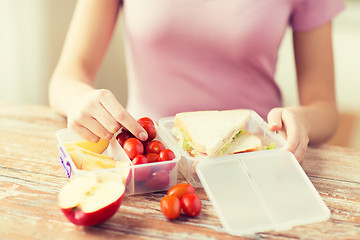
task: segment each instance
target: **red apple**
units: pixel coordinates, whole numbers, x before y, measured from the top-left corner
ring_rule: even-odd
[[[107,173],[105,174],[92,174],[79,176],[71,180],[63,186],[59,193],[59,206],[67,219],[71,222],[76,225],[88,226],[100,224],[112,217],[116,213],[120,206],[125,192],[125,186],[123,183],[123,178],[117,174],[111,173]]]

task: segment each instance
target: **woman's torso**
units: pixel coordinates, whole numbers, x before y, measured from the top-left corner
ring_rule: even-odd
[[[280,0],[250,1],[229,0],[225,1],[215,0],[155,0],[149,1],[137,0],[125,1],[123,8],[123,27],[126,44],[126,52],[129,90],[128,111],[136,117],[147,116],[157,119],[183,111],[244,108],[255,109],[263,118],[272,107],[281,106],[281,95],[274,78],[276,67],[278,49],[289,21],[292,5],[291,1]]]

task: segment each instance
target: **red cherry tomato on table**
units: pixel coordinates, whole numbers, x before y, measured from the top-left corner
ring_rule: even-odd
[[[165,145],[160,141],[158,140],[153,140],[147,144],[145,150],[146,153],[154,153],[159,154],[161,151],[165,149]]]
[[[148,137],[146,141],[151,141],[156,138],[157,134],[157,131],[153,122],[147,121],[140,121],[142,122],[137,122],[145,129],[146,133],[147,131]]]
[[[186,215],[190,217],[194,217],[198,215],[201,211],[202,205],[200,198],[194,193],[188,193],[190,194],[185,194],[181,199],[181,206]]]
[[[126,140],[123,145],[123,148],[126,153],[131,160],[135,158],[138,155],[142,155],[144,152],[144,148],[142,142],[136,138],[130,138]]]
[[[177,197],[173,196],[166,196],[161,199],[160,206],[162,212],[165,216],[167,218],[171,220],[178,218],[181,212],[181,205],[180,201]]]
[[[185,195],[191,193],[195,193],[195,188],[191,185],[187,183],[180,183],[170,188],[167,193],[168,196],[174,196],[180,199]]]

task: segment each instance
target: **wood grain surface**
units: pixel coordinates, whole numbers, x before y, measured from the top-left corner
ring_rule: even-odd
[[[331,211],[331,218],[324,222],[299,226],[289,230],[264,232],[242,237],[235,237],[223,232],[217,216],[206,194],[202,188],[195,189],[202,200],[203,206],[202,214],[195,218],[181,217],[174,221],[167,221],[160,211],[159,203],[165,192],[128,196],[124,200],[122,205],[116,214],[109,220],[103,224],[87,228],[75,226],[66,220],[57,205],[57,195],[62,186],[68,181],[58,159],[57,141],[55,135],[56,130],[66,127],[66,119],[54,112],[46,106],[18,104],[0,101],[0,240],[39,239],[69,239],[73,240],[82,239],[226,239],[354,239],[360,239],[360,150],[325,145],[309,148],[305,159],[302,164],[303,168],[313,184]],[[178,182],[185,182],[184,178],[179,174]]]

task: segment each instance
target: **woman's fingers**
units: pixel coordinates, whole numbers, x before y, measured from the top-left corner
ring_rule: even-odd
[[[274,108],[268,113],[268,117],[267,115],[269,129],[272,131],[278,131],[282,129],[282,114],[283,108]]]
[[[269,112],[268,117],[268,121],[269,129],[273,131],[280,131],[284,133],[288,144],[288,150],[293,153],[299,162],[303,160],[309,141],[308,133],[303,123],[298,120],[296,114],[288,109],[284,108],[274,108]]]
[[[113,134],[108,131],[95,119],[92,117],[88,117],[80,120],[71,121],[70,120],[68,124],[70,128],[77,132],[90,141],[94,141],[96,142],[101,138],[110,140],[112,138]],[[91,133],[97,135],[97,139],[93,138],[95,137],[91,137]],[[83,128],[87,129],[90,133],[85,133]]]
[[[284,110],[282,113],[282,118],[284,122],[285,127],[286,127],[285,131],[286,131],[288,145],[288,150],[293,153],[295,153],[295,150],[299,143],[300,137],[300,133],[297,124],[296,119],[293,113],[287,110]]]
[[[92,142],[98,142],[100,139],[100,137],[95,134],[87,128],[79,124],[75,123],[68,123],[68,128],[72,129],[75,132],[84,138]]]
[[[121,124],[113,118],[113,116],[106,110],[100,102],[100,105],[93,114],[93,118],[97,120],[108,132],[110,134],[114,134],[121,128]]]
[[[306,134],[301,134],[299,142],[295,149],[294,154],[294,155],[300,163],[303,160],[306,152],[309,141],[308,135]]]
[[[90,141],[97,142],[101,138],[110,140],[117,131],[123,126],[126,128],[141,140],[145,141],[147,138],[147,133],[141,126],[126,110],[117,100],[115,96],[108,90],[101,89],[99,90],[94,90],[81,101],[84,103],[73,107],[68,114],[68,126],[82,136]]]
[[[102,92],[100,96],[102,106],[104,107],[115,120],[129,130],[135,136],[141,140],[144,141],[148,138],[147,133],[141,126],[126,110],[116,99],[114,95],[110,92],[105,90],[105,92]]]

